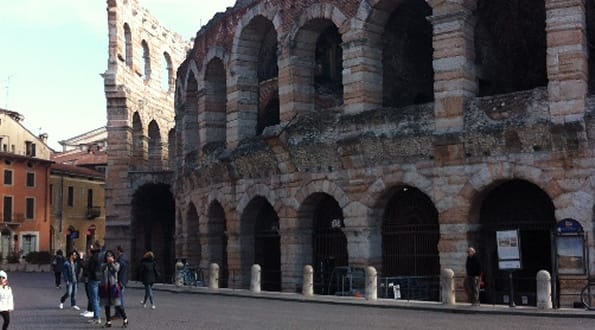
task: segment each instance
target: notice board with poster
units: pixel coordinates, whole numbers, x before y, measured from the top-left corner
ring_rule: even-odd
[[[583,275],[587,273],[586,252],[586,239],[582,225],[576,220],[568,218],[558,222],[556,226],[556,262],[558,274],[573,275]]]
[[[514,270],[521,269],[520,242],[520,238],[518,229],[516,230],[512,230],[496,231],[496,238],[498,258],[498,265],[500,270]]]

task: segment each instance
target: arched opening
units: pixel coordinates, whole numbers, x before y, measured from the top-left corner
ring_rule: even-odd
[[[168,169],[175,169],[176,167],[175,165],[177,160],[176,159],[176,152],[177,148],[176,133],[174,128],[171,128],[168,134]]]
[[[229,270],[228,265],[227,242],[228,244],[227,230],[224,209],[218,201],[213,201],[209,207],[208,212],[207,237],[208,241],[207,245],[209,250],[208,255],[209,263],[216,263],[220,266],[219,279],[219,288],[227,288],[228,286]]]
[[[131,165],[131,170],[139,170],[143,168],[145,164],[147,159],[145,142],[146,140],[143,133],[143,129],[142,124],[139,113],[136,111],[133,115],[132,124],[132,155],[133,161]]]
[[[186,239],[186,254],[187,262],[194,267],[198,267],[200,265],[201,257],[201,246],[199,238],[200,235],[199,230],[199,217],[195,206],[191,203],[187,212],[184,232]]]
[[[257,123],[257,133],[259,136],[263,132],[266,127],[275,125],[279,124],[280,120],[279,113],[279,99],[277,94],[271,96],[267,103],[259,109],[259,113],[258,117],[259,119]]]
[[[330,195],[323,193],[316,193],[308,198],[307,202],[312,205],[312,258],[315,277],[314,282],[314,290],[316,294],[329,294],[333,295],[337,291],[341,290],[331,278],[332,271],[335,267],[348,266],[349,262],[346,237],[342,230],[344,227],[344,218],[342,210],[337,201]]]
[[[264,197],[255,197],[247,206],[242,216],[241,221],[242,271],[245,285],[249,283],[251,268],[252,264],[259,264],[261,268],[261,289],[267,291],[281,291],[281,272],[280,261],[281,257],[280,248],[279,219],[274,209]]]
[[[207,65],[205,77],[205,104],[201,120],[199,120],[201,126],[200,129],[205,129],[205,145],[213,143],[224,147],[226,130],[226,114],[227,94],[226,75],[223,63],[220,58],[213,58]]]
[[[484,274],[485,288],[485,296],[483,300],[488,303],[505,303],[504,296],[508,297],[509,291],[509,283],[508,272],[499,269],[496,240],[496,231],[518,229],[520,233],[521,263],[522,269],[514,272],[513,276],[514,280],[515,302],[520,305],[524,297],[530,305],[536,305],[536,274],[540,270],[552,271],[550,230],[555,226],[555,208],[549,196],[537,186],[527,181],[516,179],[499,184],[485,193],[485,197],[481,203],[480,212],[480,218],[481,230],[478,237],[471,237],[471,242],[476,240]]]
[[[163,145],[161,139],[161,135],[159,127],[156,121],[152,120],[149,124],[148,131],[149,138],[148,145],[148,151],[149,165],[151,170],[162,170],[163,166],[163,158],[162,154],[163,150]]]
[[[134,233],[131,244],[132,248],[130,260],[140,260],[146,251],[153,251],[161,276],[158,280],[164,282],[170,282],[173,275],[175,261],[174,256],[175,241],[174,237],[175,225],[175,203],[172,195],[170,191],[170,186],[165,184],[145,184],[137,189],[132,196],[132,227]]]
[[[337,27],[328,20],[318,19],[314,19],[310,24],[313,29],[320,31],[316,43],[315,54],[314,83],[316,95],[316,108],[321,109],[337,106],[343,104],[343,90],[342,73],[343,69],[342,54],[342,46],[341,48],[342,39]]]
[[[199,136],[198,113],[198,84],[193,72],[189,72],[188,78],[186,83],[185,100],[183,108],[182,127],[181,126],[182,134],[182,146],[184,162],[191,164],[197,160],[196,152],[199,147]]]
[[[382,229],[382,253],[383,263],[382,276],[396,279],[390,281],[400,284],[402,299],[429,300],[438,300],[439,294],[439,285],[440,263],[438,249],[438,245],[440,234],[439,229],[438,212],[430,198],[418,189],[409,186],[392,189],[384,211]]]
[[[589,73],[588,88],[590,95],[595,93],[595,1],[585,1],[586,11],[587,33],[587,41],[589,57],[588,61]]]
[[[142,55],[143,61],[143,68],[144,70],[143,75],[143,79],[148,81],[151,77],[151,68],[149,47],[146,41],[142,39],[141,46],[143,53],[143,57]]]
[[[425,18],[432,14],[431,8],[425,1],[411,0],[405,0],[392,13],[386,24],[383,39],[383,105],[387,107],[401,107],[409,105],[425,103],[433,101],[433,70],[432,63],[433,57],[432,32],[432,24]]]
[[[475,60],[479,86],[479,96],[487,96],[526,90],[547,85],[546,57],[546,36],[545,25],[546,13],[544,0],[525,0],[505,1],[477,0],[477,23],[475,27]]]
[[[131,31],[129,26],[128,23],[124,23],[124,58],[126,66],[127,66],[131,67],[133,63],[133,57],[132,40]]]
[[[173,72],[173,66],[172,61],[170,55],[164,51],[161,66],[162,69],[161,74],[161,85],[163,90],[168,92],[173,90],[174,85]]]

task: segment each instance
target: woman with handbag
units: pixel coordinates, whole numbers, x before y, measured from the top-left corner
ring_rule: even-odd
[[[118,281],[118,272],[120,267],[119,263],[115,261],[115,256],[113,251],[109,250],[105,252],[104,262],[101,267],[103,274],[102,280],[100,286],[100,293],[101,303],[105,308],[106,322],[103,327],[111,327],[111,306],[115,307],[117,313],[123,317],[123,327],[127,327],[128,321],[125,311],[121,303],[121,290]]]

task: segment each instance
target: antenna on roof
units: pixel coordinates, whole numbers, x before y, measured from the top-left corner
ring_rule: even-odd
[[[9,75],[5,81],[6,81],[5,89],[6,89],[5,107],[8,111],[9,92],[10,84],[10,80],[14,75],[15,74],[10,74],[12,75]]]

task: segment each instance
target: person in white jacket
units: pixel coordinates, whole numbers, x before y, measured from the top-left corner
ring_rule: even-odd
[[[0,314],[3,319],[3,324],[2,329],[7,330],[10,322],[10,312],[12,312],[14,308],[13,294],[10,286],[7,279],[7,274],[4,270],[0,270]]]

